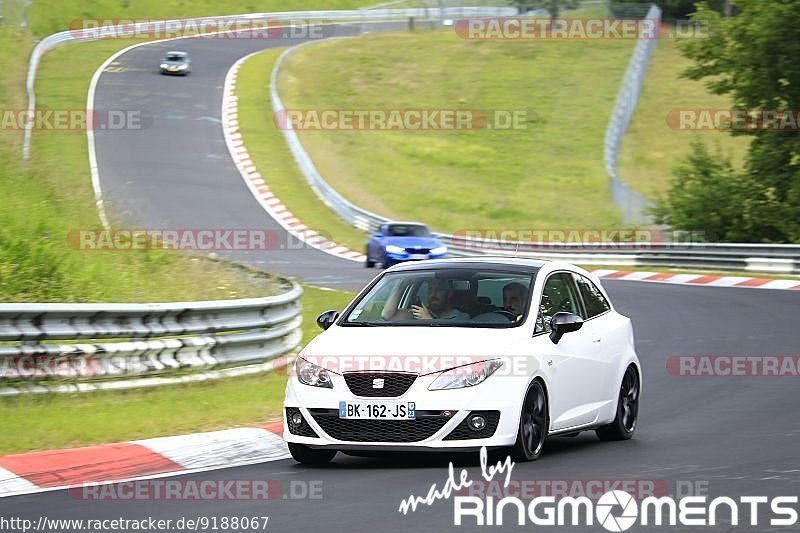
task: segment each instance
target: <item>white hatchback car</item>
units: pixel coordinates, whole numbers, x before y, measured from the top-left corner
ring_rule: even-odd
[[[341,313],[326,311],[317,320],[324,331],[301,351],[285,390],[284,437],[295,460],[304,463],[325,463],[339,451],[355,455],[384,450],[468,451],[483,448],[509,448],[517,461],[538,459],[546,437],[594,430],[602,440],[628,440],[636,429],[642,377],[630,320],[616,311],[595,275],[571,264],[524,259],[484,258],[435,260],[400,264],[380,273]]]

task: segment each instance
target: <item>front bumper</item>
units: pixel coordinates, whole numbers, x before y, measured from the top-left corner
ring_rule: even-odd
[[[410,261],[416,261],[432,259],[441,259],[446,257],[446,253],[440,254],[434,254],[430,253],[422,254],[413,254],[408,252],[396,253],[392,253],[386,252],[385,255],[387,264],[393,264]]]
[[[166,68],[161,68],[160,70],[162,74],[177,75],[184,75],[188,73],[190,69],[177,69],[170,67]]]
[[[479,385],[462,389],[429,391],[428,387],[437,375],[419,376],[405,393],[396,397],[363,397],[354,395],[341,375],[331,374],[333,389],[325,389],[303,385],[293,375],[287,384],[284,414],[284,439],[288,442],[303,444],[317,448],[334,448],[340,450],[419,450],[439,451],[452,450],[470,451],[485,446],[489,448],[512,446],[516,439],[521,399],[510,393],[510,377],[491,377]],[[338,413],[340,401],[366,401],[415,402],[417,418],[413,420],[362,420],[340,419]],[[487,431],[476,431],[468,428],[466,419],[477,412],[487,419]],[[290,426],[287,413],[300,412],[303,421],[300,427]]]

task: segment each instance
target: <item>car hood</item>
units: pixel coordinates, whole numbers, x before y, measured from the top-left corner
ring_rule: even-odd
[[[419,247],[422,248],[433,248],[441,246],[441,242],[437,239],[430,237],[388,237],[384,240],[384,244],[399,246],[405,248]]]
[[[514,328],[497,329],[493,328],[391,326],[364,327],[333,326],[309,343],[301,353],[302,357],[333,372],[374,370],[404,371],[426,374],[505,355],[528,355],[531,348],[529,334],[524,325]]]

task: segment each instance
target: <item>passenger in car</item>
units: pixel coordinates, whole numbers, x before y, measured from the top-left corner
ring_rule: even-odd
[[[504,286],[503,291],[503,308],[518,317],[524,314],[527,289],[522,283],[514,282]]]

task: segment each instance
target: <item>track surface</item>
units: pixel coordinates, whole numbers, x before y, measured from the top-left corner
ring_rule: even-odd
[[[358,289],[374,274],[359,264],[320,252],[291,239],[254,199],[230,158],[221,127],[221,103],[226,74],[235,61],[248,54],[265,48],[284,47],[300,43],[304,39],[276,38],[270,39],[189,39],[150,44],[133,49],[118,58],[101,77],[96,90],[95,105],[96,109],[118,109],[143,111],[152,118],[152,126],[141,130],[95,131],[95,142],[102,189],[108,213],[126,224],[154,229],[267,229],[279,235],[279,249],[260,252],[238,252],[223,255],[250,263],[267,271],[297,277],[309,283],[335,288]],[[158,65],[167,50],[186,50],[192,59],[192,73],[187,77],[164,76],[158,73]],[[321,31],[325,37],[358,34],[356,26],[324,26]],[[260,170],[269,183],[269,167]],[[372,31],[389,25],[370,25]]]
[[[800,421],[796,411],[800,398],[797,378],[695,378],[670,376],[665,365],[671,355],[737,354],[798,354],[800,294],[796,292],[660,285],[612,280],[604,282],[619,310],[633,319],[638,353],[644,365],[644,391],[636,437],[627,443],[600,443],[592,434],[549,440],[540,462],[515,465],[514,480],[662,480],[673,493],[678,481],[707,481],[710,495],[797,495],[800,490],[798,458]],[[218,118],[223,80],[229,66],[244,54],[263,47],[265,43],[242,41],[190,41],[143,46],[119,58],[124,72],[103,75],[98,90],[98,106],[146,109],[155,115],[154,127],[140,134],[131,132],[98,135],[97,147],[103,187],[115,213],[124,212],[133,221],[152,227],[191,228],[280,228],[268,218],[249,193],[228,156],[219,123],[201,117]],[[0,499],[0,515],[31,518],[154,518],[270,516],[268,531],[442,531],[453,526],[452,501],[440,501],[405,516],[397,512],[401,500],[411,494],[425,496],[431,483],[444,484],[448,457],[407,456],[388,459],[351,458],[340,454],[332,465],[319,468],[302,467],[289,460],[191,475],[182,479],[270,479],[287,486],[293,481],[322,481],[322,500],[138,502],[83,501],[63,491]],[[268,270],[291,274],[309,282],[358,289],[371,274],[359,265],[312,250],[278,251],[248,259]],[[194,58],[195,73],[188,79],[160,77],[152,70],[162,53],[171,47],[188,50]],[[481,477],[473,460],[468,460],[472,480]],[[603,531],[597,524],[576,531]],[[768,531],[774,529],[763,525],[749,530]]]

